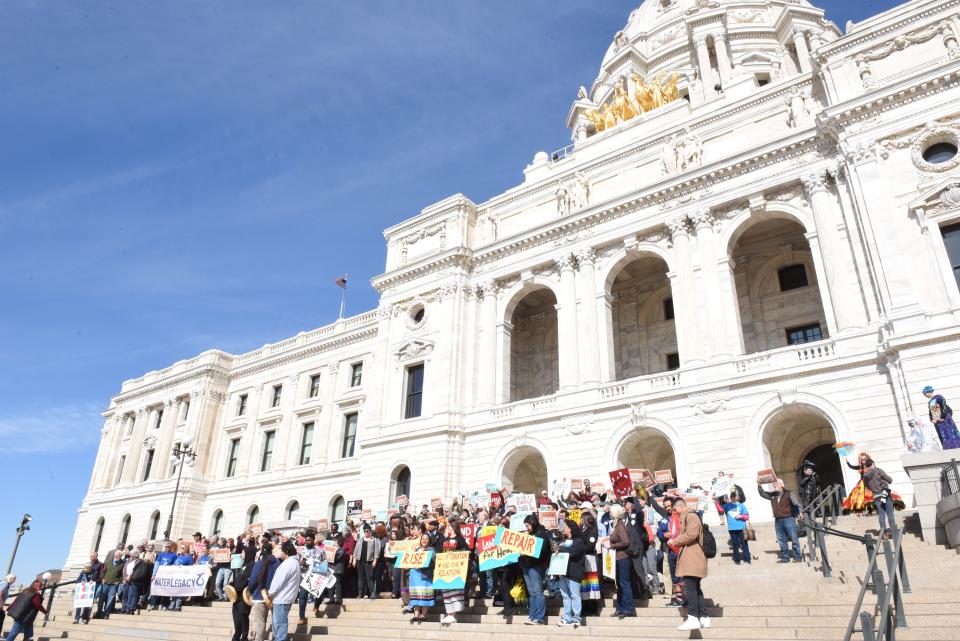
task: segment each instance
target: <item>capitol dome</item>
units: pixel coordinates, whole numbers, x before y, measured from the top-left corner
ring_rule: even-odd
[[[721,98],[735,97],[811,70],[811,56],[814,49],[839,37],[840,30],[825,18],[824,11],[803,0],[646,0],[629,15],[625,26],[615,34],[605,54],[598,74],[591,84],[582,86],[567,123],[574,130],[574,140],[584,137],[602,129],[595,126],[596,114],[614,99],[618,83],[632,96],[638,85],[656,79],[675,78],[676,98],[684,98],[693,109]]]

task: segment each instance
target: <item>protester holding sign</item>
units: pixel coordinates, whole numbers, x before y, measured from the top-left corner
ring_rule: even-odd
[[[193,556],[189,551],[187,544],[181,544],[176,558],[173,563],[174,566],[189,566],[194,564],[194,560]],[[175,611],[181,611],[183,601],[183,597],[173,597],[171,601],[169,609]]]
[[[727,527],[731,542],[733,555],[733,561],[735,565],[746,564],[751,565],[751,555],[745,535],[745,531],[749,517],[749,511],[739,500],[739,493],[734,489],[728,497],[720,497],[714,502],[721,515],[725,517]]]
[[[549,535],[540,523],[535,514],[530,514],[525,519],[527,534],[539,540],[539,555],[535,556],[522,555],[520,559],[520,567],[530,600],[529,617],[525,624],[530,625],[541,625],[545,623],[546,603],[543,592],[543,583],[550,556]]]
[[[77,578],[77,588],[75,594],[75,605],[74,624],[81,623],[81,619],[84,625],[89,623],[91,608],[94,600],[96,584],[94,580],[94,573],[91,565],[86,565]]]
[[[423,568],[413,568],[409,570],[409,582],[410,604],[413,608],[414,616],[410,621],[419,624],[426,620],[426,610],[434,605],[434,591],[432,585],[432,568],[430,566]],[[432,543],[430,535],[425,533],[420,536],[417,552],[432,550]]]
[[[633,564],[628,552],[630,541],[628,529],[630,525],[623,506],[616,504],[611,506],[610,513],[613,523],[611,533],[608,540],[608,547],[615,551],[616,565],[617,599],[615,614],[618,618],[635,617],[636,613],[633,597],[631,581]]]
[[[704,535],[701,517],[691,509],[685,501],[675,501],[673,509],[677,512],[682,524],[681,533],[668,541],[669,545],[679,548],[676,573],[682,577],[687,606],[687,618],[677,629],[684,631],[711,627],[711,623],[707,614],[704,596],[701,586],[702,579],[707,576],[708,563],[704,546]]]
[[[558,546],[559,553],[567,555],[566,572],[558,578],[559,588],[562,596],[563,608],[562,615],[558,625],[562,627],[567,625],[577,628],[581,622],[581,582],[585,575],[584,558],[587,551],[583,539],[583,533],[578,525],[574,521],[567,519],[560,524],[560,530],[564,540]]]
[[[796,518],[800,515],[801,507],[795,496],[789,490],[785,488],[782,481],[776,480],[774,484],[774,492],[767,492],[758,484],[758,492],[761,497],[770,501],[775,521],[775,528],[777,540],[780,550],[780,558],[778,563],[788,563],[790,559],[787,542],[791,542],[793,562],[799,563],[802,559],[797,528]]]
[[[311,571],[315,560],[326,560],[326,556],[322,548],[316,545],[316,532],[309,528],[304,534],[304,548],[298,553],[298,558],[300,566],[301,579]],[[311,596],[307,590],[301,587],[298,596],[299,619],[298,624],[303,625],[307,624],[306,615],[306,605]],[[319,617],[319,612],[320,598],[314,598],[314,615]]]
[[[448,523],[437,543],[438,552],[446,552],[465,551],[469,549],[460,531],[460,523],[452,518]],[[449,625],[457,622],[455,614],[464,610],[464,588],[458,589],[445,589],[441,591],[446,614],[441,620],[441,624]]]
[[[349,563],[349,557],[343,544],[344,539],[342,534],[336,533],[333,540],[336,547],[333,554],[332,570],[336,580],[333,597],[330,601],[331,604],[342,605],[342,599],[343,581],[346,570]]]

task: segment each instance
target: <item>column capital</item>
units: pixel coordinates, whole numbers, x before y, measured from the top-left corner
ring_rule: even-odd
[[[483,281],[478,285],[484,299],[488,297],[496,297],[499,290],[499,286],[496,280],[491,279]]]
[[[688,234],[688,223],[686,215],[682,214],[674,217],[666,222],[668,228],[672,237],[675,238],[678,236]]]
[[[809,197],[820,192],[825,192],[828,190],[827,181],[827,171],[824,167],[815,171],[808,173],[801,177],[801,181]]]
[[[804,35],[811,29],[807,26],[801,25],[792,25],[791,32],[794,38],[800,37],[804,37]]]
[[[592,247],[579,249],[575,253],[575,255],[577,262],[580,266],[591,265],[595,264],[597,257],[596,251]]]
[[[575,264],[575,259],[573,253],[567,253],[556,257],[554,261],[561,273],[568,271],[573,271]]]
[[[699,48],[700,47],[705,47],[707,43],[707,36],[703,34],[700,34],[693,37],[693,41],[695,46]]]
[[[715,32],[710,35],[714,39],[715,45],[719,43],[725,43],[727,37],[724,32]]]
[[[691,213],[690,217],[696,230],[708,228],[712,229],[715,222],[714,216],[709,208],[701,208]]]

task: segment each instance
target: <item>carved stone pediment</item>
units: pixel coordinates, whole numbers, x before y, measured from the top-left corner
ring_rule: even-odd
[[[394,351],[397,358],[401,361],[424,357],[430,354],[434,347],[434,342],[422,339],[413,339],[401,344],[399,348]]]

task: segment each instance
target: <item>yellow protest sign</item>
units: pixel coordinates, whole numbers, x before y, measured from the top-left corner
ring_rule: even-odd
[[[420,551],[406,552],[401,555],[396,562],[396,567],[403,569],[421,569],[429,566],[434,554],[434,550],[418,550]]]
[[[449,552],[438,554],[435,562],[433,578],[433,586],[434,590],[442,589],[453,590],[465,588],[470,552],[465,550],[458,552]]]
[[[568,519],[572,520],[579,525],[582,525],[581,521],[582,517],[582,509],[578,508],[569,509],[567,515]]]

